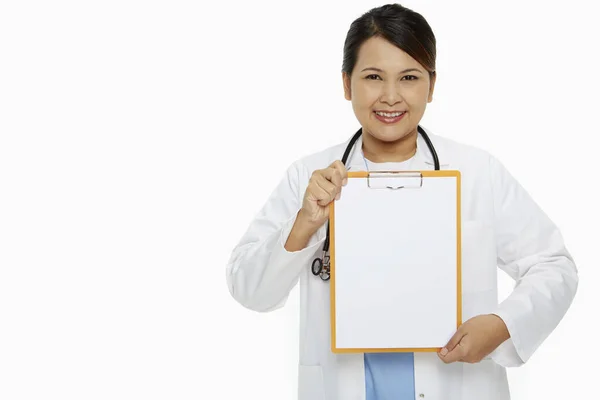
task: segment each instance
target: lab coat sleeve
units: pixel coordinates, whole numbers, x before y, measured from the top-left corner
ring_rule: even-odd
[[[312,236],[306,248],[293,252],[288,252],[284,246],[295,222],[297,214],[301,207],[304,194],[300,189],[301,178],[308,173],[307,168],[298,161],[289,167],[286,174],[252,222],[232,253],[227,266],[227,284],[232,297],[245,307],[260,312],[274,311],[284,305],[290,292],[297,283],[301,273],[305,268],[309,268],[324,239],[323,228]]]
[[[516,367],[524,364],[561,321],[571,304],[578,286],[578,273],[573,260],[566,248],[561,234],[555,225],[499,161],[490,156],[490,170],[494,204],[496,242],[497,246],[498,266],[511,276],[515,281],[514,290],[498,307],[494,313],[504,321],[510,333],[510,338],[499,346],[490,356],[497,363],[505,367]]]

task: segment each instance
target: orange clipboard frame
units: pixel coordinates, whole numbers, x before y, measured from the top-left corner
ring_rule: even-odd
[[[442,347],[428,348],[337,348],[336,343],[336,323],[335,298],[335,200],[330,205],[329,223],[330,235],[330,311],[331,333],[331,348],[332,352],[337,354],[360,353],[370,353],[374,352],[381,353],[404,352],[438,352]],[[420,173],[423,178],[456,177],[457,187],[457,251],[457,315],[456,328],[458,329],[462,323],[462,270],[461,266],[462,254],[461,219],[461,175],[459,170],[444,170],[440,171],[393,171],[395,172]],[[366,171],[348,172],[348,179],[359,178],[368,178],[370,173]]]

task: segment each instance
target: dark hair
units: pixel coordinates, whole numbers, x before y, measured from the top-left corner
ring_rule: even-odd
[[[361,16],[352,23],[346,37],[344,48],[342,71],[350,75],[355,67],[360,47],[364,42],[372,37],[379,36],[404,51],[418,62],[429,72],[430,78],[435,74],[436,40],[433,32],[428,23],[422,15],[398,4],[390,4],[372,9]]]

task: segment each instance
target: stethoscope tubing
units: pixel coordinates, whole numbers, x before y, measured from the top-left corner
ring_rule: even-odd
[[[327,255],[330,243],[330,230],[329,221],[327,222],[326,237],[323,247],[323,256],[315,258],[311,266],[311,272],[316,276],[320,276],[323,281],[328,281],[330,277],[329,257]],[[435,149],[429,137],[422,127],[418,126],[418,131],[425,141],[433,157],[435,170],[440,170],[439,158]],[[341,161],[346,166],[348,158],[356,142],[363,132],[361,127],[353,136],[348,143],[345,150]]]

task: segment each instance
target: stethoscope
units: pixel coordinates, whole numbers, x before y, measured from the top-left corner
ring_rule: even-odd
[[[313,260],[311,269],[314,276],[319,276],[324,281],[328,281],[330,278],[330,258],[327,254],[329,250],[330,239],[329,226],[329,221],[327,224],[326,237],[323,248],[323,256],[320,258],[318,257]],[[418,131],[424,139],[433,158],[435,170],[440,170],[439,160],[435,149],[430,139],[422,127],[418,126]],[[345,166],[350,153],[359,137],[362,135],[362,127],[354,135],[349,142],[342,157],[342,162]]]

